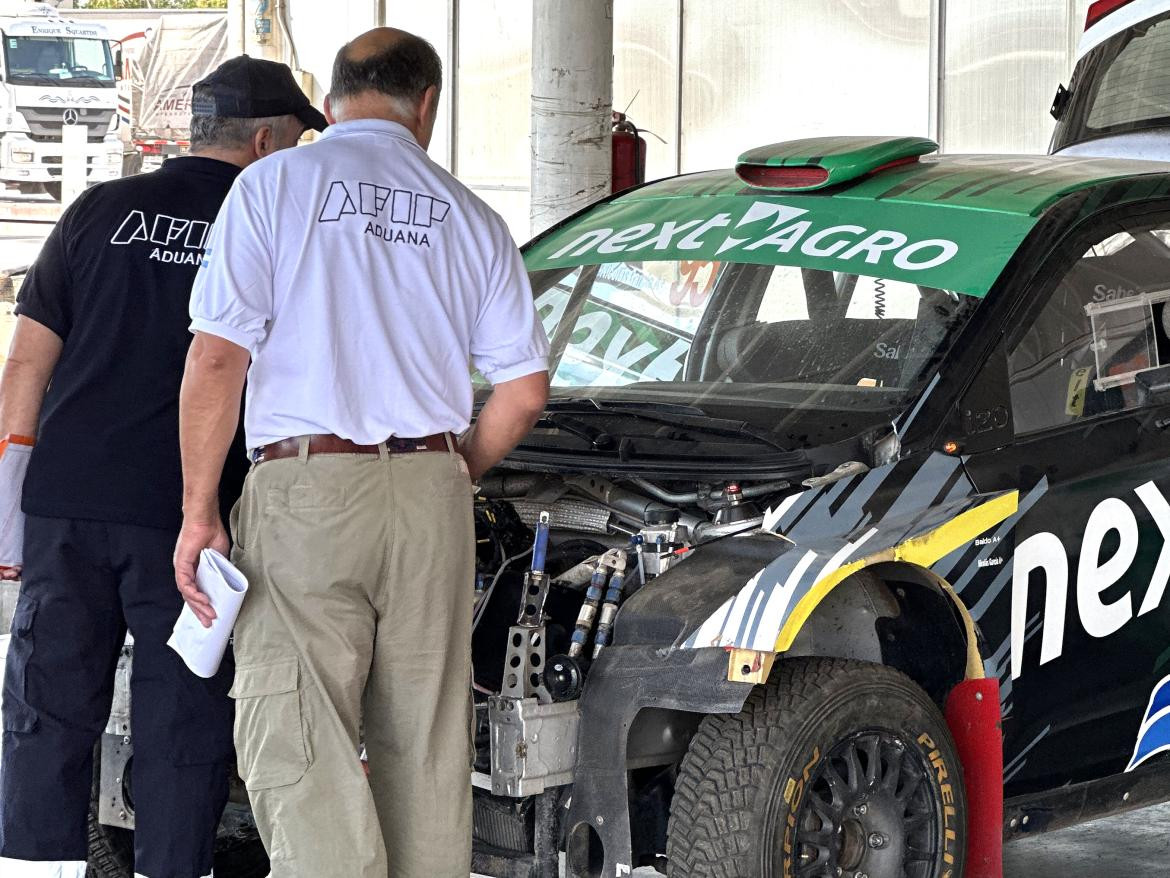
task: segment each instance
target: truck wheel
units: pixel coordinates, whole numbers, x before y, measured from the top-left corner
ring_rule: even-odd
[[[966,801],[959,762],[949,731],[937,706],[907,676],[884,666],[837,659],[796,659],[779,662],[769,683],[754,690],[739,715],[710,715],[702,722],[681,765],[671,809],[667,850],[669,878],[840,878],[960,878],[965,852]]]

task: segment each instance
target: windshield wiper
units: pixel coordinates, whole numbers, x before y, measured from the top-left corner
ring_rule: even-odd
[[[779,451],[786,452],[790,450],[762,432],[745,422],[710,416],[698,407],[684,404],[632,402],[603,402],[593,398],[550,399],[546,407],[546,412],[582,416],[599,415],[622,416],[672,426],[687,427],[702,433],[750,439]]]
[[[548,423],[561,430],[582,439],[590,444],[592,448],[599,450],[608,450],[613,448],[616,442],[613,436],[565,413],[546,411],[541,420]]]

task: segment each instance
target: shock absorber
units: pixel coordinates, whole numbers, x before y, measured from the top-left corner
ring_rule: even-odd
[[[620,560],[622,571],[625,564],[625,553],[611,549],[598,558],[573,632],[567,654],[555,656],[550,659],[544,673],[544,685],[554,701],[566,701],[578,697],[582,687],[587,659],[586,649],[603,597],[608,597],[606,587],[610,571],[616,568]],[[621,582],[620,573],[615,572],[613,576],[618,577],[619,596]]]
[[[608,560],[612,552],[607,552],[598,558],[584,600],[580,609],[575,629],[572,635],[568,654],[570,658],[579,659],[584,656],[586,647],[599,606],[602,601],[609,572]]]
[[[595,660],[606,646],[609,645],[612,634],[613,623],[621,600],[627,556],[624,551],[618,551],[615,558],[614,571],[611,575],[600,614],[594,639],[594,647],[592,657]]]

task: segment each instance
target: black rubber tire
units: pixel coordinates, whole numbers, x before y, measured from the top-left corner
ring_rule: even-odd
[[[89,851],[87,863],[87,878],[132,878],[134,861],[133,831],[101,824],[98,818],[98,804],[100,769],[100,745],[95,748],[94,773],[87,827]]]
[[[924,691],[903,674],[883,666],[844,659],[788,659],[776,665],[768,684],[756,688],[738,715],[710,715],[703,720],[682,762],[671,807],[667,849],[669,878],[793,878],[793,863],[783,855],[791,815],[795,822],[809,777],[815,777],[821,757],[852,736],[873,729],[887,730],[911,748],[918,748],[932,770],[919,785],[938,797],[937,854],[928,869],[933,878],[961,878],[965,852],[966,802],[959,761],[943,716]],[[941,801],[953,803],[944,813]]]

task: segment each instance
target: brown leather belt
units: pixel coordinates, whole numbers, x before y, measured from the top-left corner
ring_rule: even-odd
[[[445,452],[456,447],[454,436],[448,433],[441,433],[419,438],[405,438],[393,437],[381,443],[370,445],[361,445],[331,434],[316,434],[308,437],[308,455],[323,454],[378,454],[381,447],[385,447],[390,454],[400,454],[429,451],[434,452]],[[279,459],[297,457],[300,453],[300,437],[294,437],[258,447],[249,453],[254,464]]]

